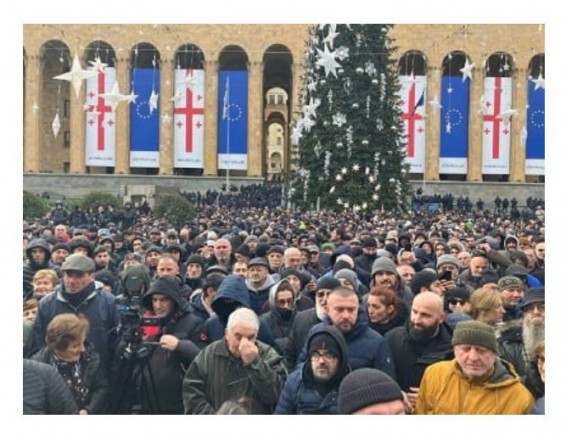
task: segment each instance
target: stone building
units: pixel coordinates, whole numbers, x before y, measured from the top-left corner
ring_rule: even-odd
[[[37,173],[179,176],[243,176],[282,180],[291,168],[294,150],[289,141],[290,123],[300,110],[302,62],[309,25],[116,25],[110,24],[82,25],[32,24],[23,26],[24,98],[24,174]],[[540,89],[544,75],[545,34],[543,25],[437,25],[411,24],[395,26],[390,35],[396,40],[399,75],[422,75],[426,81],[426,146],[422,171],[410,174],[411,180],[475,182],[544,182],[544,159],[535,172],[526,171],[525,132],[529,84],[536,81]],[[441,137],[448,121],[432,106],[443,93],[443,77],[459,71],[467,63],[476,65],[470,74],[467,164],[463,173],[444,172],[441,166]],[[506,119],[492,122],[506,122],[510,143],[508,171],[493,175],[482,171],[482,126],[486,119],[481,112],[485,76],[510,78],[513,113]],[[245,72],[247,119],[239,120],[246,132],[244,165],[221,164],[222,121],[238,118],[241,114],[225,114],[226,97],[236,90],[229,85],[235,72]],[[79,62],[78,72],[106,64],[120,90],[104,88],[104,93],[122,101],[112,110],[109,106],[112,97],[103,100],[91,89],[107,85],[82,79],[77,98],[72,82],[53,78],[71,71],[75,59]],[[135,138],[133,126],[136,118],[155,118],[154,149],[146,150],[146,138]],[[193,141],[196,148],[201,147],[201,156],[188,163],[176,145],[178,129],[183,129],[184,144]],[[100,138],[110,133],[110,154],[98,161],[89,155],[104,148]],[[179,89],[179,83],[198,77],[200,88],[194,94]],[[153,100],[140,94],[143,74],[151,83]],[[187,103],[202,90],[202,107]],[[89,128],[98,135],[93,144]],[[180,110],[179,100],[187,104]]]

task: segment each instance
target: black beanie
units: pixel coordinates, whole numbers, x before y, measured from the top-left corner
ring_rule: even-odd
[[[331,353],[340,358],[342,358],[342,354],[339,345],[332,335],[325,332],[315,333],[312,337],[309,342],[308,351],[309,356],[314,352],[320,350],[325,350]]]
[[[414,275],[411,284],[411,290],[415,295],[419,293],[422,287],[429,289],[431,284],[438,279],[438,274],[430,269],[425,268]]]
[[[338,399],[338,414],[351,414],[359,410],[371,405],[388,402],[396,400],[403,400],[403,394],[397,382],[384,372],[373,368],[361,368],[352,372],[345,377],[339,386]]]
[[[327,276],[320,278],[317,282],[316,290],[325,289],[333,290],[341,286],[341,282],[337,279],[331,276]]]

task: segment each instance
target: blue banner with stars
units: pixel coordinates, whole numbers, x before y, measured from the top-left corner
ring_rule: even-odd
[[[159,95],[160,71],[156,68],[132,68],[131,75],[132,90],[137,97],[134,103],[130,104],[130,167],[159,168],[159,105],[155,108],[150,108],[150,99],[152,92]]]
[[[545,89],[541,86],[536,87],[536,83],[532,80],[528,80],[528,102],[526,130],[526,159],[525,174],[530,175],[545,175]]]
[[[247,170],[248,134],[248,71],[219,71],[218,113],[218,168],[230,170],[234,169],[241,170]]]
[[[439,172],[443,174],[467,174],[468,148],[469,110],[470,96],[470,80],[463,81],[461,76],[443,76],[442,81],[440,123],[440,153]]]

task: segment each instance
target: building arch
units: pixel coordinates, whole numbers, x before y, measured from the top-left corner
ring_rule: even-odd
[[[399,74],[403,76],[408,76],[412,75],[417,76],[427,76],[427,61],[424,53],[418,50],[409,50],[399,58],[398,66]]]

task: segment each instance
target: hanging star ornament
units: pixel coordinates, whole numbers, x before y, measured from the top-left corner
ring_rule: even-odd
[[[75,91],[76,97],[78,100],[80,93],[81,85],[83,80],[98,75],[98,71],[88,70],[83,70],[80,64],[79,59],[77,54],[75,54],[71,70],[69,72],[53,77],[53,79],[69,81],[71,83]]]
[[[101,60],[99,56],[97,56],[94,61],[89,61],[89,62],[93,68],[94,71],[100,72],[104,72],[105,67],[109,66],[108,65],[108,64],[101,62]]]
[[[189,70],[187,74],[184,79],[184,85],[185,89],[189,88],[192,92],[197,83],[197,79],[196,75],[194,75],[192,70]]]
[[[431,100],[428,102],[432,109],[437,111],[442,108],[442,106],[439,101],[438,98],[438,96],[435,96],[433,100]]]
[[[470,64],[467,58],[466,58],[464,67],[459,70],[462,74],[462,82],[463,82],[467,79],[473,80],[472,79],[472,70],[475,66],[475,64],[471,63]]]
[[[172,117],[167,113],[166,113],[161,116],[161,120],[162,124],[167,125],[171,123],[172,119]]]
[[[332,50],[334,47],[334,39],[340,34],[336,32],[336,28],[331,26],[329,29],[327,36],[323,39],[323,42],[328,43],[329,46]]]
[[[121,94],[119,89],[118,80],[114,84],[110,93],[99,94],[99,97],[103,97],[109,104],[111,107],[113,112],[115,112],[117,107],[120,102],[127,101],[131,103],[132,95],[127,95]]]
[[[149,98],[149,111],[151,115],[155,109],[156,111],[158,102],[159,94],[156,94],[152,88],[152,91]]]
[[[60,120],[59,113],[57,113],[54,118],[52,124],[52,130],[55,138],[58,134],[60,130],[61,126]]]
[[[325,43],[324,48],[324,52],[317,48],[318,56],[316,63],[317,67],[323,67],[325,70],[325,76],[327,77],[331,72],[337,79],[337,74],[336,69],[342,67],[335,59],[336,52],[330,52],[327,45]]]
[[[508,125],[510,122],[510,118],[518,113],[518,111],[514,109],[509,109],[500,113],[497,117],[497,118],[502,120],[505,125]]]
[[[545,78],[542,77],[542,74],[539,73],[539,75],[537,79],[530,79],[535,85],[534,89],[535,91],[539,89],[545,89]]]
[[[134,93],[133,89],[130,94],[126,96],[127,98],[123,101],[125,101],[131,104],[131,103],[135,103],[138,96],[139,95],[134,94]]]

